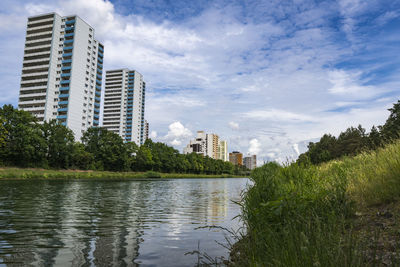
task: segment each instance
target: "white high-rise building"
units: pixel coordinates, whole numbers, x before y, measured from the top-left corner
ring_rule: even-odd
[[[79,17],[75,15],[62,17],[56,13],[51,13],[28,18],[19,100],[19,108],[29,112],[37,117],[39,121],[47,121],[55,119],[68,127],[74,132],[76,141],[80,139],[83,132],[90,127],[99,125],[101,90],[104,46],[94,38],[94,29]]]
[[[145,123],[144,119],[145,101],[145,83],[141,74],[135,70],[123,69],[106,71],[106,79],[104,103],[103,118],[103,127],[118,134],[127,142],[134,142],[139,145],[143,144],[145,140]]]
[[[224,161],[228,161],[227,150],[227,142],[219,139],[219,136],[215,134],[207,134],[203,131],[198,131],[197,134],[196,139],[190,141],[188,145],[184,149],[183,153],[186,154],[194,153],[201,154],[205,156],[208,156],[215,159],[220,159]]]

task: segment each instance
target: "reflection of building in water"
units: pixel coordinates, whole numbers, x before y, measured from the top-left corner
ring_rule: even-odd
[[[211,193],[210,197],[211,197],[208,207],[208,216],[209,220],[212,224],[216,224],[224,222],[224,217],[226,217],[229,203],[229,199],[227,187],[227,179],[217,179],[208,184],[210,189],[209,190]]]

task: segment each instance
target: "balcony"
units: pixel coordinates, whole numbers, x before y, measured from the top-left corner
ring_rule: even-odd
[[[70,80],[64,80],[60,81],[60,84],[69,84],[70,82]]]
[[[72,59],[68,59],[66,60],[62,60],[62,64],[69,63],[73,62],[72,61]]]
[[[70,77],[71,75],[71,73],[63,73],[62,72],[61,77]]]
[[[100,104],[98,103],[94,103],[94,106],[100,108]]]
[[[66,23],[64,24],[69,25],[73,25],[75,23],[75,19],[73,20],[66,21]]]
[[[74,27],[66,27],[65,30],[66,31],[74,30],[76,28]]]
[[[96,90],[100,90],[101,92],[101,86],[96,85]]]
[[[61,105],[68,105],[68,101],[59,101],[58,104]]]
[[[98,55],[102,57],[103,57],[103,53],[99,51],[98,50]]]
[[[102,68],[103,68],[103,65],[102,64],[98,62],[97,65]]]
[[[60,93],[59,98],[68,98],[69,96],[69,94],[61,94]]]
[[[95,102],[100,102],[102,100],[98,97],[95,97]]]
[[[65,57],[69,57],[72,56],[72,52],[67,52],[69,53],[65,53],[61,56]]]
[[[67,119],[67,115],[59,115],[58,114],[57,119]]]
[[[73,48],[73,46],[71,45],[67,45],[69,46],[64,46],[63,50],[72,50]]]
[[[68,86],[66,87],[61,87],[60,86],[59,91],[69,91],[70,87]]]
[[[58,110],[56,111],[61,112],[67,112],[68,110],[68,108],[58,108]]]
[[[63,36],[65,37],[73,37],[74,35],[74,33],[68,33]]]
[[[99,46],[98,49],[99,51],[104,52],[103,48]]]
[[[100,58],[98,58],[98,62],[103,63],[103,60]]]
[[[71,70],[71,66],[64,66],[60,69],[63,70]]]
[[[74,40],[72,39],[70,40],[66,40],[65,39],[64,44],[72,44]]]
[[[97,91],[96,90],[95,94],[97,97],[101,97],[101,93]]]
[[[96,77],[101,81],[102,80],[102,76],[98,74],[96,74]]]

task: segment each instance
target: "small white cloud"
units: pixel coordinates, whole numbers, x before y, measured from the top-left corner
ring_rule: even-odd
[[[284,110],[270,109],[268,110],[255,110],[243,113],[242,116],[248,118],[262,120],[284,121],[314,121],[314,119],[310,116],[304,114],[296,113],[289,112]]]
[[[167,134],[164,138],[164,139],[172,145],[179,146],[182,144],[182,141],[187,139],[191,137],[192,136],[192,132],[188,129],[183,126],[179,121],[174,122],[169,125],[169,130]]]
[[[149,136],[149,138],[153,139],[157,138],[157,132],[153,130],[153,132],[152,130]]]
[[[239,124],[235,122],[231,121],[230,123],[229,121],[229,127],[234,130],[238,130],[239,128]]]
[[[251,139],[249,143],[250,147],[249,145],[248,153],[252,155],[258,155],[261,150],[261,145],[257,139],[255,138],[253,139]]]
[[[182,142],[176,139],[175,139],[169,143],[172,145],[177,146],[178,146],[182,144]]]

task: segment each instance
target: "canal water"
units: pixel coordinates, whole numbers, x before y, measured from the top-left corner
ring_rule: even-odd
[[[219,226],[235,230],[241,226],[239,219],[232,219],[240,213],[240,207],[232,202],[240,200],[241,192],[250,181],[245,178],[229,178],[225,179],[182,179],[135,181],[97,180],[68,180],[0,181],[0,266],[196,266],[200,258],[196,253],[189,253],[198,250],[212,258],[223,256],[228,259],[228,250],[217,243],[225,243],[226,232],[216,228],[201,228],[205,226]]]

